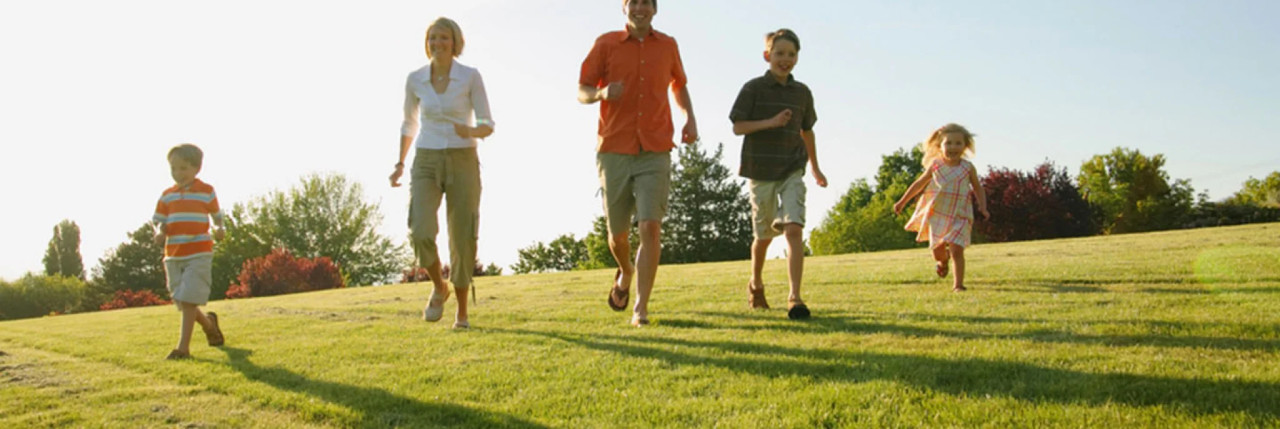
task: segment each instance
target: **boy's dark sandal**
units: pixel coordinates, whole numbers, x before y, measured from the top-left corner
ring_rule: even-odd
[[[811,314],[809,310],[805,304],[801,303],[798,303],[791,306],[788,311],[788,318],[794,320],[799,320],[806,319],[810,318]]]
[[[208,341],[208,345],[214,347],[223,345],[225,341],[218,322],[218,317],[216,313],[212,312],[208,312],[207,316],[213,328],[208,329],[204,329],[204,331]]]
[[[619,290],[618,285],[622,276],[622,272],[619,268],[616,272],[614,280],[610,288],[608,299],[608,306],[615,311],[621,311],[626,309],[629,301],[629,290]]]

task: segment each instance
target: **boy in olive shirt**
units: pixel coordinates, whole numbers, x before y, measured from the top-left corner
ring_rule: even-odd
[[[800,295],[804,253],[803,232],[805,221],[805,186],[803,179],[806,162],[812,168],[814,179],[819,186],[826,187],[828,182],[818,166],[813,128],[816,118],[812,95],[808,87],[794,78],[791,73],[797,62],[800,43],[795,33],[788,29],[781,29],[766,35],[764,58],[769,64],[769,69],[763,76],[752,79],[743,86],[730,113],[734,135],[744,135],[739,175],[749,179],[753,218],[752,273],[748,286],[750,307],[757,309],[769,309],[761,275],[768,247],[774,237],[784,234],[787,238],[790,291],[788,298],[788,318],[805,319],[811,315]]]

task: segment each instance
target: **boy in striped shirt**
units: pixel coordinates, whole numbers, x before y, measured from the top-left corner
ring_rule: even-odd
[[[153,220],[157,227],[156,242],[164,244],[164,261],[168,289],[174,302],[182,313],[181,335],[177,346],[165,359],[182,359],[190,357],[189,346],[195,322],[200,324],[211,346],[221,346],[224,342],[215,312],[202,313],[198,306],[206,304],[210,294],[214,239],[222,240],[224,233],[222,225],[223,218],[213,187],[195,178],[202,166],[203,152],[194,144],[181,144],[171,149],[167,155],[175,185],[165,190],[157,204]],[[210,236],[209,228],[210,217],[217,227]]]

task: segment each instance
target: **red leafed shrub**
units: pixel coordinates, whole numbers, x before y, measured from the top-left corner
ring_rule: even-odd
[[[245,261],[240,274],[237,279],[239,283],[231,285],[226,294],[226,298],[243,298],[269,296],[345,287],[345,282],[338,267],[327,257],[320,257],[312,259],[294,257],[288,250],[277,248],[267,255]]]
[[[171,301],[163,299],[152,292],[148,290],[135,290],[119,290],[114,293],[112,299],[102,304],[99,309],[103,311],[125,308],[140,307],[171,304]]]
[[[401,274],[400,283],[412,283],[429,281],[429,277],[426,269],[419,267],[410,267],[403,270]]]
[[[986,193],[991,220],[975,222],[975,229],[990,242],[1000,242],[1084,236],[1092,234],[1091,210],[1088,204],[1081,196],[1075,184],[1067,174],[1066,169],[1057,170],[1051,162],[1045,162],[1029,173],[1004,168],[992,169],[986,177],[980,179]]]

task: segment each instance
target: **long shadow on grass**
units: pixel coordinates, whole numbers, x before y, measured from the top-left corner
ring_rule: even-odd
[[[712,366],[750,375],[772,377],[801,377],[824,381],[863,382],[873,380],[887,380],[954,395],[974,397],[999,396],[1040,403],[1103,405],[1117,403],[1143,407],[1160,406],[1196,414],[1241,412],[1252,418],[1273,422],[1280,413],[1280,383],[1176,378],[1125,374],[1095,373],[1049,368],[1021,363],[982,359],[947,359],[904,354],[857,352],[792,347],[746,342],[685,340],[668,336],[656,337],[575,334],[524,330],[491,329],[499,332],[547,338],[592,349],[641,358],[662,360],[674,366]]]
[[[314,380],[282,368],[261,367],[248,359],[252,351],[238,348],[222,347],[230,360],[230,366],[245,375],[248,379],[268,384],[278,389],[297,392],[314,397],[329,403],[342,405],[358,412],[362,419],[355,422],[342,422],[342,426],[375,427],[473,427],[542,428],[546,427],[512,416],[447,404],[432,404],[393,394],[381,389]]]
[[[1047,343],[1065,343],[1117,347],[1140,346],[1202,348],[1253,351],[1270,351],[1280,349],[1280,340],[1162,334],[1131,335],[1083,334],[1056,328],[1041,328],[1004,333],[957,331],[881,322],[854,314],[833,314],[817,316],[801,324],[771,316],[730,312],[698,312],[699,315],[723,319],[736,320],[740,322],[718,323],[675,316],[660,320],[661,325],[679,328],[720,329],[772,332],[825,333],[840,332],[862,334],[886,333],[913,338],[946,337],[967,340],[1022,340]],[[958,321],[968,323],[1015,324],[1024,325],[1048,321],[1005,318],[906,314],[906,318],[929,321]],[[1195,326],[1178,322],[1117,320],[1106,324],[1136,326],[1136,329],[1179,331],[1191,330]],[[1243,327],[1246,332],[1280,332],[1280,325],[1251,325]]]

